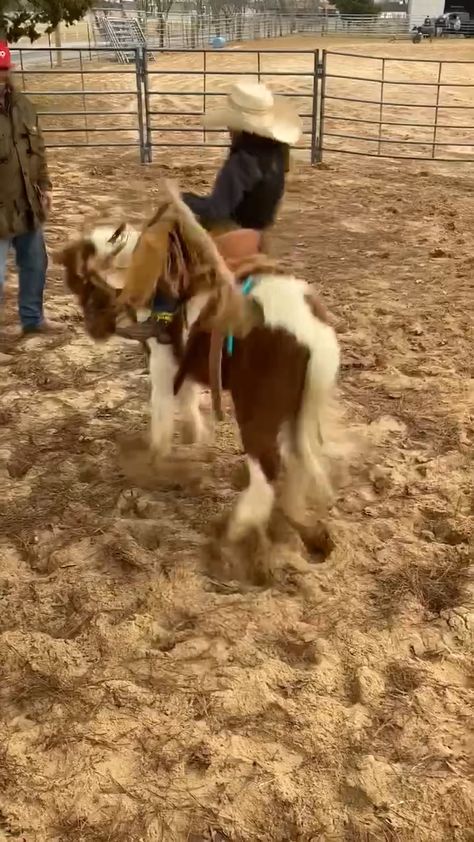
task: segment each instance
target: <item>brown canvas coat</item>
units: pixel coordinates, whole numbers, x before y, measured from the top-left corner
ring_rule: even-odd
[[[0,103],[0,239],[9,238],[26,232],[42,223],[45,218],[42,202],[42,194],[51,189],[45,153],[45,145],[34,106],[23,93],[8,87]]]

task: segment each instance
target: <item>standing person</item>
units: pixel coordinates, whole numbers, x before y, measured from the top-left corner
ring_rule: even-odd
[[[45,320],[43,312],[43,299],[46,280],[47,258],[42,227],[51,206],[51,193],[52,187],[48,172],[43,137],[39,128],[37,115],[33,105],[23,93],[17,90],[13,83],[11,56],[8,44],[0,41],[0,306],[6,274],[7,259],[10,248],[14,250],[19,278],[18,306],[23,335],[57,330],[59,326]]]

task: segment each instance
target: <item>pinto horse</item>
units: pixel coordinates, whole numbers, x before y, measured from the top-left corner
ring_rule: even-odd
[[[237,501],[228,523],[228,538],[235,542],[252,530],[266,530],[275,501],[275,484],[282,466],[286,469],[280,504],[291,519],[299,523],[311,488],[327,499],[332,495],[323,460],[324,416],[332,395],[339,367],[339,344],[324,308],[306,282],[273,270],[271,262],[263,254],[242,253],[243,234],[236,238],[228,234],[211,245],[209,235],[200,229],[205,240],[204,255],[196,247],[192,261],[192,238],[187,227],[198,225],[188,209],[173,195],[174,221],[165,239],[159,225],[155,232],[161,245],[167,240],[168,262],[180,276],[175,293],[179,303],[170,328],[172,341],[169,345],[160,344],[154,336],[149,307],[138,307],[133,272],[128,274],[120,294],[108,284],[107,275],[113,275],[116,287],[117,259],[133,241],[136,255],[140,236],[128,230],[126,245],[120,250],[120,238],[125,236],[124,226],[111,234],[100,229],[66,246],[56,260],[65,266],[67,284],[82,304],[87,332],[95,339],[106,339],[114,333],[144,340],[148,349],[151,386],[151,447],[161,455],[170,449],[173,435],[176,397],[193,441],[203,440],[205,426],[199,403],[201,387],[210,385],[209,363],[213,343],[217,346],[222,388],[231,394],[248,466],[249,484]],[[155,265],[152,284],[169,289],[169,274]],[[129,326],[120,325],[120,308],[128,314]],[[219,245],[228,262],[224,267]],[[245,293],[239,283],[245,279]],[[247,244],[253,240],[247,231]]]

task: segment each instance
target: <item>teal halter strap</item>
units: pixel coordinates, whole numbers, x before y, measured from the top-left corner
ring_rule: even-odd
[[[252,276],[249,276],[246,280],[242,286],[241,291],[244,296],[248,295],[252,291],[254,284],[254,280]],[[232,357],[234,346],[234,337],[230,334],[227,338],[226,343],[227,354]]]

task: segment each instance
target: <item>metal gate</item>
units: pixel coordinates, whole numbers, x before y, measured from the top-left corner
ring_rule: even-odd
[[[312,50],[186,50],[146,49],[142,46],[120,47],[126,62],[116,66],[116,47],[89,49],[75,46],[53,50],[48,47],[16,49],[17,75],[24,90],[35,102],[48,146],[57,148],[86,147],[138,148],[142,163],[150,162],[155,149],[227,148],[228,144],[226,133],[203,130],[201,123],[202,114],[220,102],[230,82],[243,76],[269,82],[273,90],[292,98],[305,124],[300,146],[315,161],[319,75],[320,52]]]
[[[146,149],[143,90],[144,57],[142,48],[132,47],[126,49],[127,64],[118,66],[114,62],[116,49],[99,47],[90,50],[77,45],[53,50],[48,47],[22,47],[13,51],[16,82],[35,103],[47,147],[52,148],[107,147],[127,149],[139,147],[141,161],[146,162]]]
[[[407,159],[427,161],[474,162],[474,61],[443,61],[393,58],[324,50],[322,56],[320,100],[318,104],[319,124],[316,160],[322,160],[324,154],[329,153],[396,159]]]
[[[208,149],[228,148],[227,132],[202,129],[201,117],[207,110],[220,104],[230,84],[243,76],[270,83],[272,90],[292,99],[303,120],[304,126],[302,139],[299,144],[299,150],[307,150],[308,159],[316,161],[318,92],[320,77],[320,52],[312,50],[217,50],[196,49],[191,52],[187,50],[148,50],[144,56],[143,78],[146,161],[152,161],[153,150],[158,148],[185,149],[204,147]],[[178,110],[175,106],[177,99],[185,104]],[[155,61],[150,66],[150,57]],[[282,69],[286,65],[291,69]],[[193,85],[188,85],[191,78]]]
[[[201,115],[220,102],[232,80],[244,76],[268,82],[274,90],[292,98],[304,121],[303,137],[299,147],[315,165],[328,153],[383,158],[465,162],[474,162],[474,61],[443,61],[376,57],[359,53],[310,50],[160,50],[134,46],[126,49],[127,64],[116,67],[114,48],[85,49],[78,46],[54,50],[55,64],[50,48],[22,48],[18,50],[17,72],[26,93],[35,98],[48,147],[109,147],[138,148],[141,162],[151,162],[154,149],[224,148],[229,144],[225,134],[202,129]],[[45,86],[45,77],[54,81]]]

